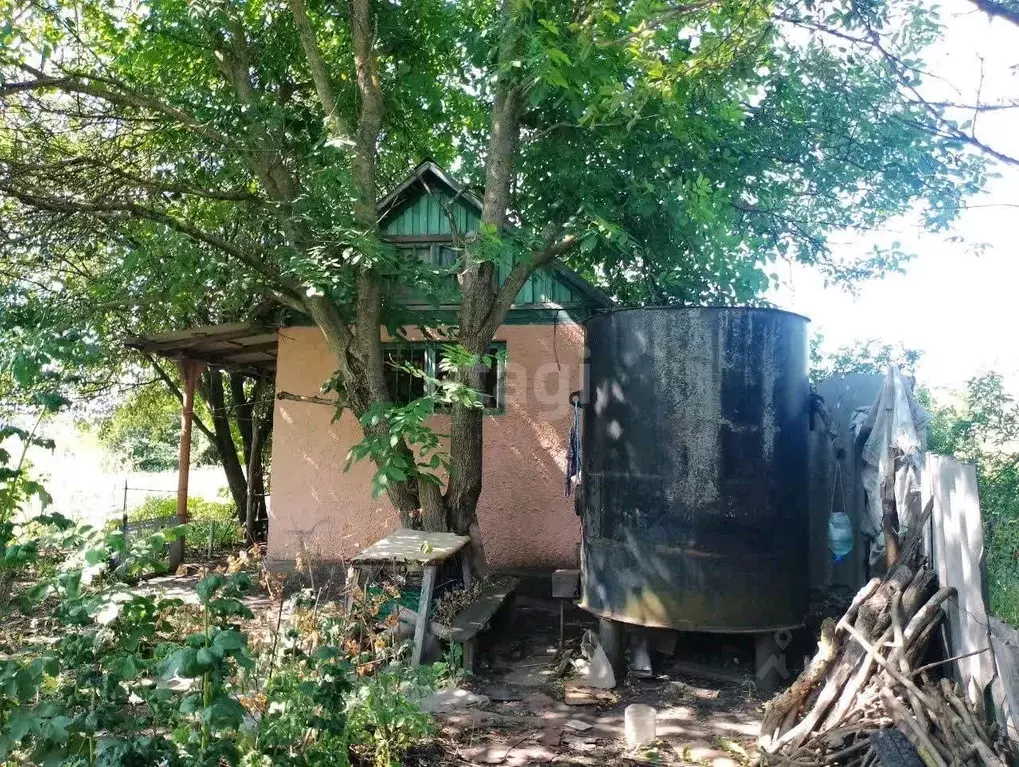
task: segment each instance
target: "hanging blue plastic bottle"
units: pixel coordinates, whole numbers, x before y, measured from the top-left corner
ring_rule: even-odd
[[[853,530],[850,518],[843,512],[835,512],[830,514],[828,526],[828,540],[829,548],[833,554],[835,562],[841,562],[853,547]]]

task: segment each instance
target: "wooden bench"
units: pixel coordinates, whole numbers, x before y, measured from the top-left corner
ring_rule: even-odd
[[[420,665],[426,631],[429,627],[428,616],[430,612],[438,567],[444,562],[455,556],[460,556],[464,587],[470,587],[470,571],[463,551],[470,538],[449,533],[420,531],[409,529],[399,529],[365,549],[351,560],[351,565],[359,581],[361,569],[378,564],[404,565],[415,563],[422,567],[422,582],[414,632],[414,641],[411,666]],[[353,589],[348,588],[348,609],[353,595]]]
[[[456,615],[449,625],[431,621],[430,628],[433,634],[442,639],[460,644],[463,649],[463,657],[464,669],[473,672],[475,663],[477,635],[487,628],[491,620],[503,604],[510,600],[519,581],[517,578],[507,576],[494,579],[486,583],[477,599]]]

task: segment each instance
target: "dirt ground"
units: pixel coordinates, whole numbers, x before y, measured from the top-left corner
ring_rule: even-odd
[[[616,701],[595,705],[565,705],[564,686],[573,669],[566,659],[580,657],[579,640],[585,628],[596,629],[596,620],[574,608],[568,613],[566,651],[558,652],[558,606],[554,601],[519,597],[511,621],[481,648],[482,662],[479,672],[462,686],[489,699],[481,705],[438,716],[439,733],[435,742],[412,752],[406,765],[547,765],[551,766],[637,764],[704,765],[727,767],[751,761],[763,705],[749,675],[741,678],[737,665],[724,673],[731,681],[700,680],[679,667],[691,658],[684,647],[670,657],[656,655],[655,676],[643,679],[627,678],[613,692]],[[658,742],[637,754],[626,751],[623,720],[626,705],[643,702],[656,708]],[[734,666],[733,653],[723,640],[715,640],[715,654]]]
[[[753,682],[745,647],[731,639],[704,636],[683,638],[669,657],[656,652],[653,677],[623,679],[611,693],[612,700],[595,705],[566,705],[563,688],[576,674],[570,661],[581,657],[580,640],[586,628],[597,631],[597,620],[571,604],[566,612],[565,649],[559,649],[559,604],[556,600],[518,596],[512,611],[479,638],[479,669],[461,683],[459,688],[484,697],[484,703],[437,715],[436,738],[415,748],[405,758],[406,767],[543,765],[557,767],[653,764],[734,767],[752,761],[765,696],[760,695]],[[644,703],[657,709],[657,742],[637,753],[627,751],[624,736],[624,709],[632,703]],[[141,588],[193,601],[196,575],[176,575],[148,580]],[[690,660],[713,666],[724,680],[703,678],[689,672]],[[246,600],[257,616],[265,613],[272,601],[258,591]]]

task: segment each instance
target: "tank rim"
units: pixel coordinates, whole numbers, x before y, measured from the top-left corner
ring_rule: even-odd
[[[590,321],[606,315],[626,312],[702,310],[755,312],[772,313],[786,315],[804,320],[808,323],[812,322],[811,318],[799,313],[775,307],[763,307],[728,305],[689,305],[679,306],[657,305],[651,306],[616,307],[600,309],[584,320],[582,324],[586,326]]]

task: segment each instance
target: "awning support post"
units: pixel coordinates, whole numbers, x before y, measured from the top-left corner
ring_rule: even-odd
[[[189,521],[187,508],[190,465],[194,396],[197,380],[204,368],[203,364],[189,360],[181,360],[179,364],[183,386],[183,413],[181,435],[179,450],[177,504],[176,516],[178,524],[185,524]],[[184,538],[180,537],[171,543],[169,569],[174,573],[184,561]]]

